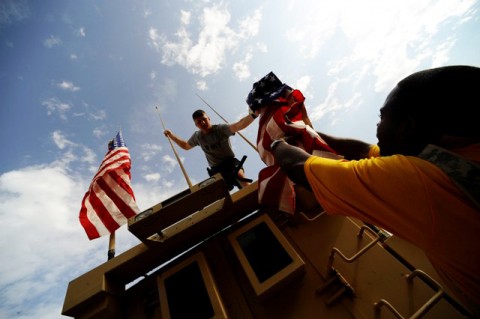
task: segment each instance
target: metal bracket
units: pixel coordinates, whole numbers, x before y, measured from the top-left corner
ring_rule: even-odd
[[[304,212],[300,212],[300,215],[306,220],[310,222],[315,220],[327,212],[324,210],[322,211],[313,217],[311,217],[311,218],[307,216]]]
[[[360,250],[350,258],[345,256],[337,247],[333,247],[330,255],[328,264],[327,268],[330,269],[330,278],[320,287],[316,291],[317,294],[321,294],[331,285],[336,282],[340,283],[341,287],[326,301],[326,305],[329,306],[338,300],[341,296],[346,295],[355,295],[355,291],[351,285],[348,282],[336,269],[332,267],[334,259],[335,254],[338,254],[342,259],[348,263],[355,261],[357,259],[377,243],[380,239],[379,235],[365,225],[361,227],[357,237],[362,237],[364,232],[368,231],[375,237],[373,241]]]
[[[375,245],[380,239],[379,235],[373,231],[373,230],[368,227],[364,225],[365,226],[362,226],[357,236],[358,237],[362,237],[365,230],[369,232],[375,237],[373,241],[364,247],[355,254],[349,258],[344,255],[338,248],[334,247],[333,247],[330,255],[328,264],[328,268],[332,268],[333,263],[335,254],[337,253],[345,262],[350,263],[356,260],[357,259]]]
[[[420,318],[428,312],[442,297],[444,293],[443,287],[432,278],[424,272],[416,268],[413,272],[406,276],[407,281],[411,284],[414,278],[418,276],[421,277],[431,285],[435,287],[436,294],[431,298],[408,319],[415,319]],[[380,312],[382,306],[386,306],[397,318],[401,319],[405,319],[389,302],[384,299],[382,299],[375,303],[374,302],[375,316],[377,318],[379,318]]]
[[[337,282],[342,286],[324,303],[328,306],[330,306],[335,302],[341,297],[345,295],[351,296],[355,296],[355,291],[351,285],[348,282],[336,269],[332,268],[331,270],[330,277],[322,286],[316,289],[316,294],[323,294],[324,291],[334,283]]]

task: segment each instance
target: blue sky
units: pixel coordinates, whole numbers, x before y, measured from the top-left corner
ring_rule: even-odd
[[[155,106],[159,109],[166,126],[183,138],[188,139],[195,128],[191,119],[192,112],[199,108],[206,109],[213,122],[222,122],[195,94],[200,95],[231,123],[247,113],[245,99],[254,82],[272,70],[284,82],[303,91],[307,108],[315,129],[331,134],[358,138],[374,143],[379,110],[387,94],[399,80],[411,73],[426,68],[456,64],[480,65],[480,6],[478,1],[462,0],[422,1],[288,1],[284,0],[248,1],[49,1],[1,0],[0,5],[0,142],[3,153],[0,164],[0,318],[59,318],[68,282],[106,260],[108,237],[89,241],[78,220],[78,214],[83,196],[106,151],[107,142],[121,129],[132,158],[132,182],[139,207],[143,210],[183,190],[188,187],[166,138]],[[177,148],[192,183],[206,179],[206,159],[199,148],[187,152]],[[238,157],[248,155],[245,166],[247,175],[255,179],[263,164],[253,149],[236,135],[231,141]],[[117,233],[117,255],[141,242],[124,226]],[[253,143],[256,139],[258,123],[254,122],[243,134]]]

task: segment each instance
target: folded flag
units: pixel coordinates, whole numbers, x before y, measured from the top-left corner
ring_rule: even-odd
[[[255,111],[263,107],[273,101],[277,99],[282,94],[285,89],[291,89],[289,86],[281,82],[276,75],[272,72],[270,72],[261,79],[253,84],[253,88],[248,95],[246,101],[252,111]]]
[[[281,211],[293,214],[295,210],[295,199],[294,184],[275,162],[274,156],[271,152],[270,145],[274,140],[285,137],[289,137],[289,142],[303,149],[308,153],[323,157],[338,158],[335,151],[309,126],[303,121],[304,95],[298,90],[293,90],[287,85],[283,83],[271,72],[254,84],[252,89],[247,98],[250,108],[257,110],[262,108],[257,137],[257,148],[262,161],[268,166],[259,172],[258,182],[259,186],[259,203],[264,206],[273,207]]]
[[[108,143],[108,151],[105,157],[92,181],[90,186],[83,199],[79,216],[80,222],[84,228],[89,239],[91,240],[113,232],[128,221],[128,218],[136,215],[139,211],[131,185],[130,181],[131,177],[130,173],[131,163],[130,156],[128,150],[120,132],[118,132],[115,138]]]

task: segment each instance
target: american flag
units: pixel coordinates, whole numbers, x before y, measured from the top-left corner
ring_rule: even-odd
[[[81,225],[83,226],[90,240],[109,234],[113,232],[128,221],[129,218],[139,213],[139,209],[136,203],[130,181],[131,177],[130,173],[131,163],[130,156],[128,150],[120,132],[118,132],[115,138],[108,143],[108,151],[83,199],[79,217]]]
[[[293,214],[295,210],[295,197],[294,184],[280,168],[276,163],[269,145],[276,139],[290,136],[289,143],[294,144],[311,154],[324,157],[339,158],[335,151],[309,126],[304,123],[302,114],[305,98],[299,90],[293,90],[287,85],[283,83],[271,72],[254,84],[252,89],[247,98],[247,102],[252,110],[262,109],[257,138],[257,146],[260,157],[267,167],[261,170],[258,177],[259,189],[259,203],[264,206],[273,207],[284,212]],[[291,90],[290,102],[281,95],[285,89]]]

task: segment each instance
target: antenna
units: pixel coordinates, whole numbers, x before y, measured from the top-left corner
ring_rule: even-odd
[[[224,118],[210,105],[199,95],[196,92],[197,97],[199,98],[212,110],[226,123],[228,124],[229,122]],[[251,147],[255,149],[256,152],[258,152],[258,150],[256,146],[247,139],[244,135],[239,132],[235,132],[238,133],[240,137],[244,139]]]
[[[175,156],[185,178],[190,189],[192,188],[192,184],[187,174],[183,165],[175,148],[170,138],[170,137],[167,136],[167,138],[170,144]],[[163,121],[159,111],[158,107],[156,107],[157,111],[158,114],[164,130],[166,130],[166,128]]]

